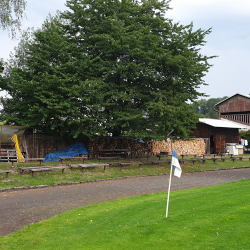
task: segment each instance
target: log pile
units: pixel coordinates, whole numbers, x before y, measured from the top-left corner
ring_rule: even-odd
[[[202,155],[206,153],[206,147],[204,139],[198,139],[187,141],[182,140],[173,142],[169,141],[150,141],[142,143],[132,139],[122,138],[99,138],[93,141],[88,145],[91,145],[91,150],[89,147],[87,151],[91,152],[90,157],[95,158],[99,156],[99,151],[103,149],[129,149],[130,155],[134,156],[139,155],[153,155],[151,156],[157,155],[161,153],[172,154],[172,149],[176,150],[177,155]]]
[[[166,152],[170,154],[172,153],[172,149],[175,149],[178,156],[179,155],[202,155],[206,153],[206,145],[204,140],[202,139],[195,139],[197,140],[184,141],[186,140],[181,140],[173,142],[170,141],[166,142],[165,140],[161,141],[154,141],[152,147],[152,151],[154,155],[160,154],[162,152]]]
[[[148,154],[150,150],[148,142],[142,143],[132,139],[116,138],[104,139],[106,138],[101,138],[96,140],[92,141],[91,145],[93,153],[93,158],[95,158],[99,156],[99,151],[103,149],[128,149],[130,153],[130,155],[143,155]]]

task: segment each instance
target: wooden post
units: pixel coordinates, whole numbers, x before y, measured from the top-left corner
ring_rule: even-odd
[[[2,136],[2,124],[1,127],[1,133],[0,146],[0,150],[1,148]]]
[[[34,158],[35,157],[34,152],[34,127],[33,129],[33,143],[32,156],[30,157]]]

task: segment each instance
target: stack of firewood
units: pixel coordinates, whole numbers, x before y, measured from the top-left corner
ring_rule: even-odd
[[[98,157],[99,150],[104,149],[128,149],[132,155],[157,155],[162,153],[171,154],[173,149],[177,150],[176,151],[177,155],[201,155],[205,154],[206,147],[205,143],[203,139],[189,140],[190,141],[181,140],[173,142],[171,141],[152,141],[141,143],[135,140],[122,138],[112,138],[108,139],[104,138],[99,138],[91,142],[91,150],[93,153],[93,157]]]
[[[178,156],[179,155],[201,155],[205,154],[206,150],[206,146],[204,140],[202,139],[199,139],[195,140],[191,140],[189,141],[181,140],[173,142],[169,141],[168,142],[164,141],[154,141],[152,147],[154,156],[155,155],[159,154],[162,152],[169,152],[167,153],[171,154],[174,148]]]

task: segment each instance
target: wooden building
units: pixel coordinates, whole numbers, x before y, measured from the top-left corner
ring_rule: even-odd
[[[197,125],[191,136],[195,137],[196,138],[202,138],[206,139],[206,148],[207,154],[213,153],[217,154],[221,153],[225,153],[226,142],[227,143],[239,143],[239,129],[241,129],[245,128],[245,126],[239,123],[234,122],[224,119],[216,119],[204,118],[200,118],[199,121],[200,121]]]
[[[15,143],[12,136],[16,133],[18,141],[18,145],[22,154],[26,158],[42,158],[49,153],[58,151],[68,146],[79,141],[76,140],[68,140],[61,138],[34,133],[33,128],[29,128],[24,126],[18,126],[0,125],[0,161],[4,162],[12,160],[17,160],[17,155],[15,147]]]
[[[219,112],[221,118],[227,119],[233,121],[246,125],[250,126],[250,96],[248,95],[238,94],[238,93],[218,103],[214,106],[214,109]]]

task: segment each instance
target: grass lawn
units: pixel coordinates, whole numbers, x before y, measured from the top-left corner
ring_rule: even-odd
[[[64,183],[86,181],[101,179],[115,178],[131,176],[150,175],[169,173],[170,171],[170,165],[167,163],[162,163],[158,165],[153,165],[149,163],[145,163],[140,170],[138,165],[129,166],[123,167],[122,172],[120,167],[107,167],[105,172],[103,167],[99,167],[86,169],[83,174],[80,169],[74,169],[71,172],[69,168],[67,168],[63,176],[61,170],[57,170],[42,172],[36,172],[33,178],[28,170],[22,176],[19,167],[34,166],[38,166],[39,163],[34,162],[32,163],[16,163],[16,167],[12,168],[10,163],[0,163],[0,169],[10,169],[14,171],[9,174],[8,180],[5,173],[0,174],[0,189],[15,187],[22,187],[42,185],[52,185],[60,183]],[[192,162],[185,162],[185,164],[181,164],[183,172],[189,172],[215,169],[228,168],[250,167],[250,162],[247,158],[241,161],[238,157],[235,162],[229,159],[224,162],[220,159],[214,163],[211,159],[204,164],[197,160],[194,166]],[[83,161],[65,161],[66,164],[79,164]],[[60,162],[49,162],[43,164],[49,166],[53,165],[57,166]],[[85,162],[90,163],[98,162],[97,160],[89,160]],[[148,160],[155,160],[159,160],[156,158]],[[141,159],[135,159],[138,161]],[[145,159],[141,160],[145,162]]]
[[[165,217],[166,211],[167,193],[154,194],[122,199],[115,201],[76,209],[56,216],[46,221],[27,226],[8,236],[0,237],[0,249],[8,250],[13,249],[42,249],[50,250],[73,249],[95,249],[115,250],[130,249],[153,250],[164,249],[208,249],[229,250],[250,249],[250,191],[250,180],[242,180],[221,185],[171,192],[168,218]]]

